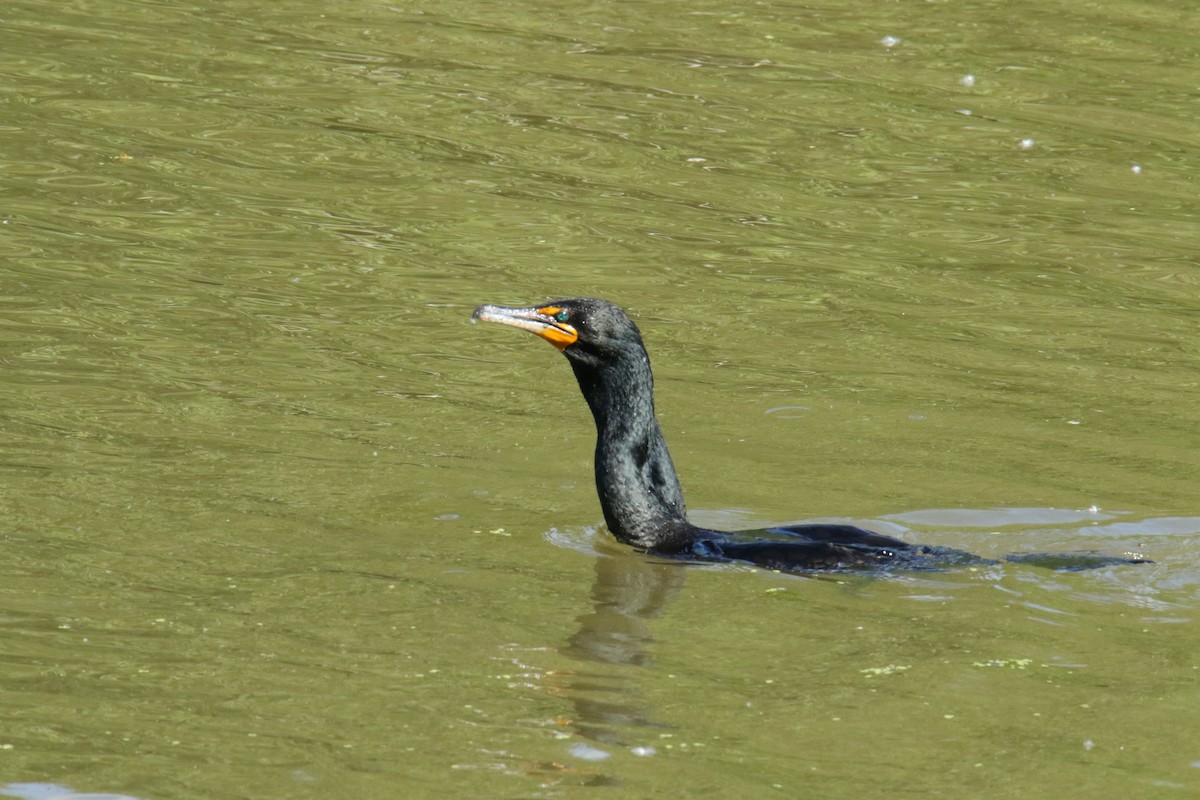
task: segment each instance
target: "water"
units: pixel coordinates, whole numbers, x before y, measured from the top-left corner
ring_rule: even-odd
[[[1195,200],[1194,13],[1166,3],[958,6],[635,4],[238,5],[73,2],[9,4],[3,28],[0,241],[0,510],[2,514],[0,787],[14,798],[86,793],[142,797],[557,797],[601,786],[622,796],[782,793],[824,796],[1180,796],[1196,790],[1200,508],[1195,500],[1200,214]],[[830,518],[990,556],[1062,549],[1144,553],[1154,564],[1061,574],[1016,564],[921,576],[799,578],[728,566],[681,567],[625,550],[606,537],[591,484],[591,421],[562,357],[527,335],[466,323],[478,302],[517,304],[570,295],[602,295],[631,308],[652,350],[662,421],[696,521],[733,527]]]

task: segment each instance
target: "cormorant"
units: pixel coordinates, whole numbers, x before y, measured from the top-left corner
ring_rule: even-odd
[[[492,322],[527,330],[550,342],[567,357],[596,424],[595,482],[607,527],[619,541],[651,553],[704,561],[741,561],[780,571],[836,570],[854,568],[883,568],[924,569],[993,562],[957,549],[913,544],[846,524],[804,524],[734,532],[717,531],[695,526],[687,520],[681,487],[654,411],[653,382],[649,359],[637,326],[620,307],[599,298],[560,299],[522,308],[482,305],[475,309],[471,321]],[[1083,569],[1144,560],[1087,554],[1050,554],[1057,569]],[[1011,557],[1015,560],[1036,563],[1042,554]]]

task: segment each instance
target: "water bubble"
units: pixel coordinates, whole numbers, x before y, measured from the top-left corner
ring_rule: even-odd
[[[569,752],[577,758],[587,761],[602,761],[610,758],[611,754],[604,750],[592,746],[581,742],[570,747]]]

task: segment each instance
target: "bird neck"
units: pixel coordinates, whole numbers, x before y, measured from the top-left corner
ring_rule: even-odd
[[[582,392],[590,407],[596,424],[595,477],[598,494],[608,528],[620,541],[647,549],[669,550],[675,545],[681,546],[691,526],[687,523],[682,490],[654,410],[653,380],[648,357],[642,348],[619,359],[598,364],[571,361]]]

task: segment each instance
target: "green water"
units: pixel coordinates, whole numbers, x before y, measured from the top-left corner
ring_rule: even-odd
[[[9,3],[0,26],[0,548],[0,791],[24,798],[71,790],[141,798],[394,797],[633,797],[1188,797],[1200,787],[1200,585],[1197,474],[1200,290],[1194,11],[1174,3],[645,3]],[[663,422],[695,519],[714,526],[834,518],[990,556],[1061,549],[1144,553],[1154,565],[1058,574],[1020,565],[892,578],[798,578],[739,568],[664,565],[608,539],[591,483],[592,422],[561,356],[525,334],[466,322],[477,303],[524,304],[567,295],[601,295],[629,307],[652,350]]]

